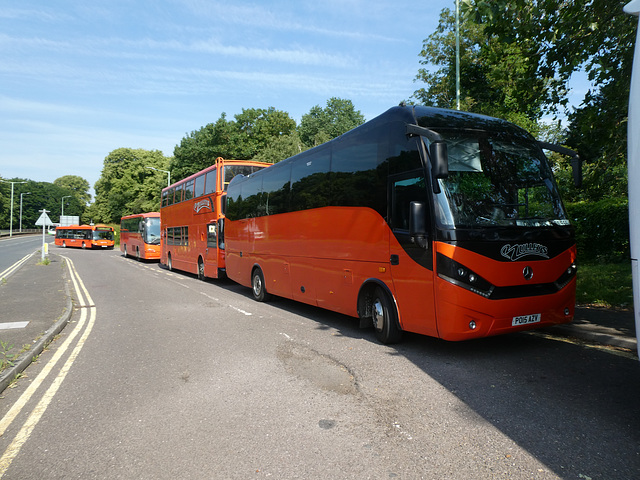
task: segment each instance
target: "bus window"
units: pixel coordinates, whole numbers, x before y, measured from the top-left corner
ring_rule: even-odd
[[[194,197],[198,197],[204,195],[205,177],[205,175],[199,175],[195,180],[195,184]]]
[[[305,161],[302,153],[300,161],[292,163],[291,180],[291,208],[293,211],[324,207],[330,205],[331,190],[330,175],[329,171],[331,159],[330,148],[327,148]]]
[[[190,180],[185,183],[184,190],[184,199],[185,201],[190,199],[194,197],[193,196],[194,180]]]
[[[216,184],[216,179],[217,169],[214,169],[206,173],[205,195],[206,194],[210,194],[215,193],[217,189]]]

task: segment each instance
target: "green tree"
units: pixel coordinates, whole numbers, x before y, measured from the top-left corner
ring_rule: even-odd
[[[152,167],[162,170],[168,170],[170,159],[163,156],[162,152],[157,150],[151,151],[140,149],[120,148],[111,152],[105,159],[100,179],[95,183],[96,198],[94,204],[87,209],[84,218],[91,217],[88,221],[113,223],[118,222],[122,216],[135,213],[143,213],[151,211],[157,211],[160,207],[160,196],[162,188],[166,187],[166,175],[147,167]]]
[[[356,110],[351,100],[343,99],[333,97],[328,100],[325,109],[316,104],[307,114],[303,115],[300,124],[297,129],[301,141],[307,147],[312,147],[320,144],[337,137],[350,130],[364,123],[365,119],[359,110]]]
[[[80,176],[72,175],[65,175],[54,180],[53,184],[60,187],[65,188],[73,192],[74,196],[79,200],[79,202],[85,205],[89,204],[91,200],[91,196],[89,192],[90,186],[89,182]]]
[[[229,159],[252,159],[273,142],[282,137],[286,137],[295,131],[295,122],[287,113],[271,107],[267,109],[243,109],[240,114],[235,115],[235,120],[227,121],[225,113],[214,123],[209,124],[183,138],[181,142],[174,150],[174,158],[171,164],[172,177],[177,181],[205,168],[213,164],[218,157]]]
[[[569,124],[566,144],[578,150],[582,158],[591,163],[586,167],[585,187],[579,194],[582,198],[596,200],[612,194],[626,195],[626,137],[627,105],[637,20],[623,12],[622,8],[627,0],[594,0],[587,2],[567,2],[562,0],[464,0],[464,12],[485,25],[487,33],[505,43],[518,45],[536,65],[535,75],[540,78],[554,78],[554,87],[545,103],[551,111],[566,106],[569,81],[572,75],[581,70],[585,71],[592,84],[581,105],[569,114]]]
[[[36,182],[31,180],[15,178],[8,181],[21,182],[27,182],[14,185],[13,228],[17,230],[20,224],[20,198],[22,193],[22,223],[23,229],[30,229],[35,228],[35,222],[39,217],[42,209],[47,209],[49,218],[54,222],[58,222],[61,214],[63,198],[65,203],[64,210],[65,215],[81,216],[86,206],[75,197],[70,189],[47,182]],[[0,227],[9,228],[10,222],[9,218],[11,209],[10,201],[11,197],[11,185],[0,181]]]
[[[536,135],[540,129],[537,120],[544,114],[542,108],[549,94],[550,79],[536,76],[536,63],[532,63],[526,52],[517,44],[503,42],[487,33],[485,26],[468,18],[461,22],[460,37],[460,71],[461,109],[506,119],[522,126]],[[445,108],[456,108],[456,58],[455,17],[449,9],[443,9],[437,30],[424,41],[419,57],[422,66],[414,80],[425,85],[414,92],[412,98],[420,104]],[[435,66],[439,67],[434,71],[430,67]]]

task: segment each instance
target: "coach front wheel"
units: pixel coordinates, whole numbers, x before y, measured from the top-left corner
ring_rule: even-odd
[[[395,306],[387,293],[381,287],[376,287],[374,291],[372,306],[372,316],[373,324],[376,336],[381,343],[386,344],[396,343],[401,340],[402,332],[398,325],[397,316]]]

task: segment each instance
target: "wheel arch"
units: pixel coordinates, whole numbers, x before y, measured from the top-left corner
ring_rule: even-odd
[[[374,277],[365,280],[360,287],[357,299],[357,314],[360,319],[367,319],[372,317],[372,303],[373,297],[376,287],[380,287],[387,295],[393,304],[395,311],[395,318],[398,326],[401,330],[400,313],[396,299],[391,290],[384,281]]]

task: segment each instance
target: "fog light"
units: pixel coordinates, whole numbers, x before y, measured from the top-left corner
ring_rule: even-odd
[[[474,321],[470,321],[469,323],[469,327],[471,330],[475,330],[476,328],[476,322]]]

